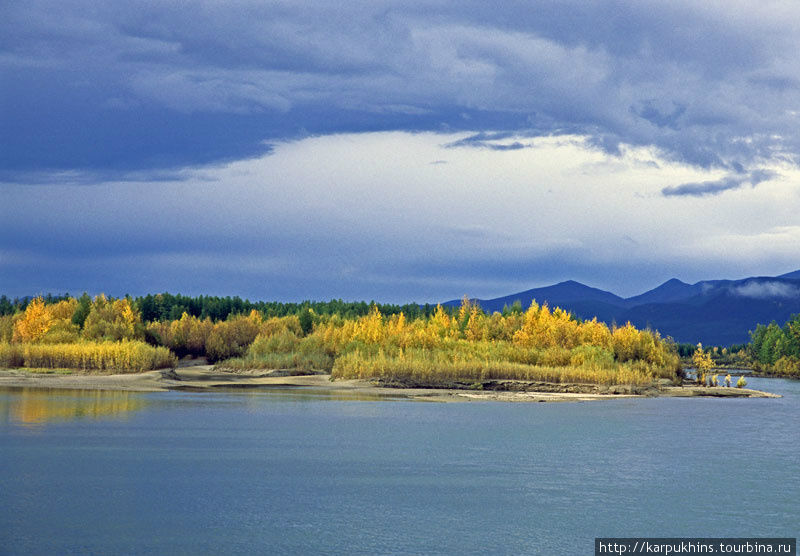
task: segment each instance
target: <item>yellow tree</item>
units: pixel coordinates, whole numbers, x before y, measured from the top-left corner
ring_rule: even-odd
[[[53,316],[47,308],[44,301],[41,297],[37,297],[30,302],[21,318],[14,325],[14,329],[12,341],[28,343],[40,340],[47,332],[53,324]]]
[[[141,317],[131,304],[129,299],[120,299],[111,301],[101,293],[92,302],[91,309],[84,323],[83,334],[86,339],[110,340],[135,339],[140,336]]]
[[[438,303],[434,314],[430,317],[429,326],[434,337],[442,338],[449,335],[451,324],[451,319],[440,304]]]
[[[571,349],[580,343],[580,328],[578,322],[572,318],[570,313],[556,306],[551,315],[551,321],[555,344],[562,348]]]
[[[487,339],[489,333],[485,315],[477,306],[473,306],[470,312],[468,321],[465,332],[467,340],[474,341],[481,341]]]
[[[513,342],[522,347],[537,347],[538,342],[541,329],[540,323],[542,310],[534,299],[530,306],[524,314],[522,325],[520,329],[513,334]]]
[[[702,344],[698,343],[697,348],[693,355],[692,360],[694,365],[697,370],[697,380],[701,385],[705,385],[706,383],[708,373],[715,367],[710,353],[703,351]]]
[[[470,312],[472,304],[468,296],[466,294],[462,297],[461,304],[459,310],[458,319],[459,323],[465,323],[469,317]]]
[[[581,339],[580,343],[593,345],[605,348],[611,347],[612,341],[611,333],[606,324],[598,321],[596,317],[589,321],[583,322],[580,327]]]
[[[622,362],[640,358],[640,332],[628,321],[624,326],[615,328],[612,333],[612,344],[616,360]]]
[[[56,319],[71,320],[75,311],[78,306],[78,300],[74,298],[69,298],[48,306],[47,309],[53,318]]]
[[[122,338],[133,338],[135,334],[136,323],[141,321],[128,299],[120,299],[114,301],[112,305],[115,316],[114,323],[120,331],[119,334]]]
[[[41,341],[48,343],[71,343],[77,341],[79,336],[79,327],[72,322],[73,315],[78,306],[78,302],[75,298],[71,298],[46,306],[46,308],[52,318],[52,323]]]
[[[383,317],[376,305],[373,305],[368,314],[360,318],[359,323],[359,336],[365,343],[376,344],[382,341],[384,336],[384,328]]]
[[[404,348],[408,345],[408,340],[406,326],[406,319],[404,313],[402,312],[392,318],[388,327],[389,336],[391,337],[393,342],[400,347]]]

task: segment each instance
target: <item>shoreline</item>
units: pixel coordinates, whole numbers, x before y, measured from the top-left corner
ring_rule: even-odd
[[[210,364],[125,374],[86,374],[78,372],[74,374],[40,373],[24,370],[0,369],[0,387],[25,388],[134,391],[145,392],[172,391],[211,391],[228,388],[240,388],[317,390],[396,399],[400,398],[423,401],[455,402],[461,401],[556,402],[596,401],[623,398],[662,397],[701,397],[778,398],[776,394],[743,388],[723,387],[676,386],[662,382],[648,387],[633,387],[625,385],[560,384],[523,381],[497,380],[485,381],[479,384],[455,383],[436,386],[401,383],[392,383],[355,379],[330,380],[330,375],[316,374],[291,376],[285,371],[228,372],[214,369]]]

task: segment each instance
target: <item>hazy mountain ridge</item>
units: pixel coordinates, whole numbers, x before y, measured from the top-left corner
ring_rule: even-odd
[[[553,285],[486,300],[476,299],[486,312],[499,311],[519,300],[526,309],[534,299],[539,303],[562,307],[582,318],[597,318],[608,323],[632,322],[635,326],[655,328],[664,336],[670,336],[679,342],[725,345],[749,342],[749,333],[758,323],[766,324],[774,320],[781,324],[800,311],[800,270],[774,277],[751,277],[738,280],[710,280],[689,284],[673,278],[653,289],[638,295],[626,298],[570,280]],[[450,300],[443,305],[459,305],[461,300]]]

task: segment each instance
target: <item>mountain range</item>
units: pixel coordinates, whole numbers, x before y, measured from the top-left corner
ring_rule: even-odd
[[[758,323],[767,324],[773,320],[782,324],[794,314],[800,313],[800,270],[774,277],[753,277],[736,280],[710,280],[689,284],[674,278],[647,292],[627,298],[571,280],[492,299],[475,299],[486,312],[500,311],[519,300],[525,310],[533,300],[540,304],[546,303],[551,307],[560,307],[583,319],[597,318],[609,324],[630,322],[636,326],[654,329],[678,342],[725,346],[749,342],[749,333]],[[450,300],[442,305],[459,306],[461,300]]]

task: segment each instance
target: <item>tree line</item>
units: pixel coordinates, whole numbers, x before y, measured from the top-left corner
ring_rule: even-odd
[[[215,322],[225,320],[232,315],[248,314],[255,309],[266,318],[299,315],[309,309],[320,315],[331,315],[335,314],[348,318],[354,318],[366,315],[374,305],[385,317],[403,312],[410,319],[431,316],[437,305],[409,303],[403,305],[361,301],[355,302],[338,299],[327,301],[280,302],[274,301],[252,301],[236,296],[191,296],[165,293],[134,297],[127,295],[120,299],[126,299],[138,310],[144,322],[169,321],[180,319],[183,313],[203,319],[208,318]],[[3,294],[0,298],[0,316],[13,315],[24,311],[34,298],[28,297],[12,299]],[[42,299],[47,306],[73,298],[69,294],[59,295],[48,294],[35,299]],[[85,307],[91,302],[92,298],[85,292],[78,300]],[[453,314],[458,308],[444,308]],[[506,311],[517,310],[516,306]]]
[[[753,360],[756,370],[765,371],[769,373],[800,378],[800,314],[795,314],[782,327],[774,321],[767,325],[759,324],[751,334],[751,341],[748,347],[749,353]]]

